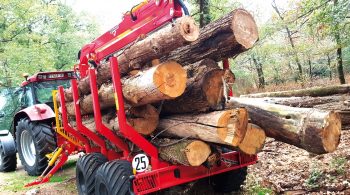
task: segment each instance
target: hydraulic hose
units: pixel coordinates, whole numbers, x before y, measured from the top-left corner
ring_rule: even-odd
[[[189,16],[189,12],[188,9],[185,4],[183,0],[177,0],[177,1],[182,8],[184,12],[185,15],[188,16]]]

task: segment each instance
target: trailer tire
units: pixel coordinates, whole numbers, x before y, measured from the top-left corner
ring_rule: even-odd
[[[243,167],[245,168],[242,168],[226,172],[210,177],[210,183],[215,192],[224,193],[229,193],[231,192],[240,190],[241,185],[243,184],[246,178],[247,172],[247,167]]]
[[[16,142],[18,154],[24,168],[29,175],[33,176],[37,176],[41,174],[45,169],[48,165],[48,160],[46,154],[52,153],[55,149],[57,147],[55,137],[51,127],[47,124],[43,123],[30,121],[28,118],[22,118],[18,123],[16,127]]]
[[[17,166],[16,148],[14,139],[13,138],[11,133],[10,132],[7,136],[1,137],[0,138],[0,172],[11,172],[16,170]]]
[[[108,162],[101,166],[97,171],[95,178],[95,194],[98,195],[127,195],[132,194],[131,191],[131,183],[130,176],[134,175],[133,174],[132,171],[132,167],[130,162],[125,160],[117,160],[109,162]]]
[[[78,189],[78,193],[84,195],[93,195],[95,190],[95,175],[98,168],[103,164],[109,160],[103,155],[99,153],[92,153],[84,156],[78,159],[76,167],[76,184]]]

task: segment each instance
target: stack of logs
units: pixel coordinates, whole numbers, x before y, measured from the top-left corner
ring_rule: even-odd
[[[224,70],[219,67],[218,62],[226,58],[235,56],[253,47],[258,39],[258,32],[256,24],[251,14],[242,9],[236,9],[220,19],[209,24],[201,29],[197,27],[193,19],[189,17],[178,18],[175,23],[165,27],[132,45],[116,56],[118,60],[121,73],[124,99],[127,107],[127,121],[137,131],[151,141],[159,150],[159,157],[169,162],[191,166],[198,166],[212,159],[223,147],[233,150],[240,150],[250,155],[255,154],[261,150],[264,144],[266,136],[277,137],[281,136],[281,140],[315,153],[322,153],[334,151],[338,143],[333,143],[339,136],[337,130],[339,116],[331,112],[311,113],[306,110],[287,114],[275,115],[273,111],[268,110],[261,106],[257,112],[254,105],[237,102],[227,104],[227,94],[229,87],[235,80],[234,74],[229,70]],[[99,100],[104,124],[118,135],[118,119],[116,121],[115,102],[109,63],[105,62],[96,68]],[[92,115],[93,109],[90,89],[89,76],[78,81],[78,89],[81,99],[77,102],[73,102],[72,94],[70,89],[65,89],[65,98],[67,102],[67,111],[70,116],[75,116],[73,103],[80,104],[81,113],[88,116],[83,122],[90,129],[97,133]],[[69,122],[74,126],[74,119]],[[291,136],[290,140],[283,136]]]

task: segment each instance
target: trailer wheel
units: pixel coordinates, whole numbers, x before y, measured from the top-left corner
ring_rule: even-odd
[[[215,192],[225,193],[229,193],[231,192],[240,190],[240,187],[244,182],[246,178],[247,172],[247,167],[243,167],[245,168],[238,169],[212,176],[210,179],[210,183]]]
[[[131,184],[130,177],[133,173],[132,172],[132,168],[131,163],[125,160],[117,160],[109,162],[108,162],[101,166],[97,171],[95,178],[95,194],[98,195],[127,195],[131,194]]]
[[[37,176],[41,174],[45,169],[48,165],[48,158],[44,155],[51,153],[55,150],[56,146],[56,142],[53,131],[49,125],[43,123],[30,121],[28,118],[22,118],[18,123],[16,130],[16,142],[18,154],[24,168],[30,176]]]
[[[108,161],[106,157],[103,155],[99,153],[93,153],[85,155],[81,158],[78,159],[76,167],[76,182],[79,194],[88,195],[93,195],[95,190],[95,175],[98,168],[104,163]]]
[[[16,149],[15,142],[10,132],[7,136],[1,136],[0,139],[0,172],[8,172],[15,171],[17,166]]]

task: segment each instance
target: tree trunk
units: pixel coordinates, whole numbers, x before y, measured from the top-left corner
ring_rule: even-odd
[[[348,128],[346,127],[350,125],[350,98],[347,96],[342,95],[344,96],[337,96],[315,97],[294,97],[282,98],[278,97],[274,98],[254,98],[254,101],[260,100],[265,102],[295,107],[312,108],[316,108],[322,110],[335,111],[335,112],[340,114],[342,126],[343,129]]]
[[[253,98],[256,100],[263,101],[269,103],[279,104],[288,106],[295,107],[312,108],[318,105],[326,104],[330,103],[332,104],[338,102],[343,102],[348,101],[345,97],[341,96],[334,96],[316,97],[305,96],[303,97],[273,97],[257,98]]]
[[[327,55],[327,62],[329,69],[330,73],[329,71],[329,77],[331,81],[332,79],[332,73],[331,60],[329,52]]]
[[[345,94],[350,92],[350,85],[337,85],[333,86],[317,87],[304,89],[287,91],[271,92],[253,94],[241,95],[241,97],[252,97],[256,98],[261,97],[296,97],[309,96],[314,97],[327,96],[337,94]]]
[[[163,114],[173,114],[180,113],[197,112],[201,112],[211,110],[216,110],[220,108],[223,108],[225,100],[225,94],[227,94],[229,89],[223,82],[231,84],[234,82],[234,76],[232,72],[228,70],[224,70],[219,67],[215,61],[208,59],[192,64],[184,67],[187,71],[188,78],[185,91],[182,95],[174,99],[165,101],[163,104],[161,112]]]
[[[210,13],[209,4],[209,0],[199,0],[199,11],[200,17],[199,19],[200,27],[204,27],[205,25],[209,24],[210,20],[211,20]]]
[[[191,64],[206,58],[212,59],[216,61],[220,61],[223,59],[235,56],[253,47],[254,43],[258,40],[258,31],[257,26],[252,15],[242,9],[237,9],[220,19],[210,23],[201,29],[199,39],[186,46],[177,49],[171,52],[168,57],[164,57],[160,60],[165,61],[171,59],[176,61],[183,65]]]
[[[259,83],[258,87],[263,89],[264,87],[265,89],[265,80],[263,71],[262,66],[262,64],[261,63],[257,61],[257,59],[253,56],[252,58],[255,65],[258,76]]]
[[[153,67],[145,71],[140,72],[133,76],[127,77],[122,79],[123,91],[123,95],[126,102],[132,106],[138,106],[157,102],[162,100],[175,98],[181,95],[185,91],[187,78],[186,77],[186,71],[178,64],[174,62],[167,62]],[[100,88],[98,93],[99,97],[100,106],[102,110],[115,106],[115,101],[113,85],[111,84],[103,84]],[[92,95],[90,94],[79,100],[82,115],[93,113]],[[67,113],[72,116],[75,115],[73,102],[69,102],[67,105]]]
[[[164,160],[170,162],[174,164],[179,164],[187,166],[199,166],[205,162],[208,158],[211,153],[210,146],[204,142],[199,140],[187,140],[181,141],[174,139],[170,139],[165,138],[159,139],[154,141],[154,144],[158,147],[159,153],[159,157]]]
[[[264,130],[259,127],[259,126],[249,123],[247,129],[247,131],[243,140],[238,146],[241,151],[247,154],[252,155],[256,154],[259,152],[260,152],[264,145],[266,137]]]
[[[332,111],[324,111],[312,108],[298,108],[266,103],[262,101],[258,101],[248,98],[232,98],[227,107],[245,107],[248,111],[252,122],[264,129],[267,136],[275,139],[301,148],[316,154],[322,154],[335,151],[340,141],[341,127],[340,115]]]
[[[294,41],[292,35],[293,34],[287,25],[285,25],[285,28],[287,33],[288,39],[292,48],[293,53],[294,55],[295,61],[298,67],[298,79],[301,79],[303,73],[301,64],[296,50],[295,47]],[[274,0],[272,6],[274,10],[275,10],[279,17],[283,22],[285,22],[284,15],[283,17],[279,10]]]
[[[336,41],[337,47],[337,61],[338,77],[341,85],[346,83],[344,73],[343,66],[342,49],[342,41],[340,36],[340,32],[339,21],[337,20],[335,20],[335,32],[334,36]],[[335,9],[333,10],[337,10],[336,7],[338,4],[338,0],[334,0],[334,5]],[[335,13],[333,14],[337,14],[339,13]]]
[[[139,133],[143,135],[148,135],[152,133],[156,128],[158,124],[159,120],[159,115],[157,109],[150,105],[143,105],[145,106],[134,107],[130,108],[127,112],[127,122]],[[102,118],[103,124],[104,124],[110,129],[116,132],[120,131],[119,130],[119,125],[118,120],[115,114],[115,110],[111,112],[106,114],[103,114]],[[88,117],[83,119],[83,123],[87,128],[96,133],[96,129],[95,120],[92,116],[88,116]],[[76,126],[75,121],[70,121],[71,125],[75,127]]]
[[[123,51],[118,57],[118,61],[120,73],[123,75],[134,69],[140,69],[152,60],[156,59],[168,54],[171,51],[192,42],[198,38],[199,32],[198,26],[195,25],[195,21],[191,18],[186,16],[178,19],[174,25],[169,25],[163,28],[142,40],[133,44],[128,48]],[[99,87],[104,83],[111,79],[111,76],[109,63],[105,63],[98,66],[97,71],[97,83]],[[79,94],[81,95],[90,93],[90,87],[89,76],[79,81],[78,86]],[[66,101],[72,101],[72,96],[66,96]]]
[[[309,70],[309,75],[311,82],[312,80],[312,64],[310,56],[308,56],[308,60]]]
[[[199,139],[210,142],[224,144],[232,146],[237,146],[243,139],[247,130],[248,116],[246,111],[243,107],[239,109],[227,110],[195,115],[191,114],[183,115],[175,115],[164,118],[159,121],[159,125],[157,129],[160,135],[164,134],[166,137],[173,136],[182,138],[186,137],[190,138]]]

